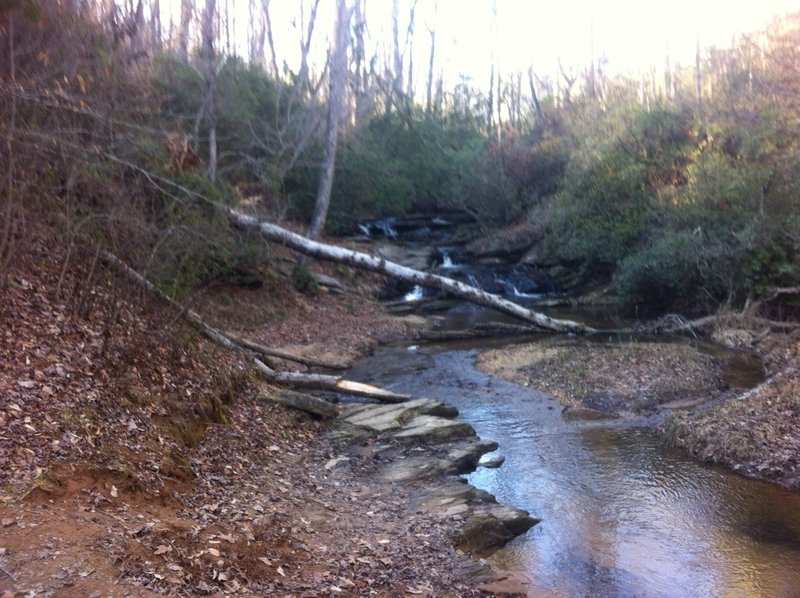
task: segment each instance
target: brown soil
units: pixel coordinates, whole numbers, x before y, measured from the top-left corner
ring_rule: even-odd
[[[345,449],[323,435],[327,425],[257,398],[274,390],[257,381],[244,357],[227,353],[199,338],[170,311],[107,273],[98,285],[86,285],[87,270],[70,267],[59,286],[60,266],[44,239],[19,252],[0,298],[0,513],[0,596],[152,596],[156,595],[353,596],[485,596],[466,576],[467,564],[453,549],[446,528],[406,505],[404,489],[366,480],[363,471],[371,465],[354,460],[329,466]],[[218,289],[200,302],[208,318],[236,329],[232,316],[247,307],[254,319],[239,329],[262,343],[348,357],[367,350],[381,338],[406,333],[419,322],[388,317],[363,293],[302,295],[278,277],[260,291]],[[349,279],[361,288],[377,281]],[[251,325],[269,313],[265,324]]]
[[[686,344],[645,342],[605,343],[574,342],[568,339],[555,339],[482,352],[478,359],[478,366],[483,370],[520,384],[537,388],[552,395],[569,407],[593,410],[612,415],[641,414],[663,407],[687,407],[719,397],[724,392],[719,377],[719,365],[715,359]]]

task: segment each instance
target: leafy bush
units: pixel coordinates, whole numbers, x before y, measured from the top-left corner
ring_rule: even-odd
[[[676,306],[683,308],[696,309],[701,298],[697,296],[701,286],[701,278],[697,252],[700,242],[696,235],[688,231],[678,231],[677,233],[663,236],[637,252],[622,259],[613,276],[614,290],[629,306],[644,305],[657,311]]]

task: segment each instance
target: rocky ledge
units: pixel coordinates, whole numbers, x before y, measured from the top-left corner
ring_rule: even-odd
[[[497,503],[493,495],[469,485],[460,475],[474,470],[481,463],[481,457],[497,448],[497,443],[480,439],[471,425],[457,419],[458,412],[454,407],[435,400],[422,398],[396,405],[346,404],[341,407],[335,434],[340,438],[351,441],[351,455],[375,462],[374,475],[392,483],[410,485],[415,489],[414,507],[451,522],[454,528],[452,539],[456,548],[467,554],[479,557],[486,557],[515,537],[524,533],[539,521],[526,511]]]

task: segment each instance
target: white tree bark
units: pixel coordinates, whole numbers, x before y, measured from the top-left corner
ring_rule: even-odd
[[[272,369],[258,359],[253,360],[262,375],[267,381],[299,387],[328,390],[371,398],[386,403],[399,403],[411,400],[411,396],[394,392],[367,384],[346,380],[341,377],[321,374],[309,374],[297,372],[280,372]]]
[[[208,177],[214,183],[217,178],[217,145],[216,92],[217,76],[214,51],[214,23],[216,12],[216,0],[206,0],[202,24],[202,47],[205,64],[205,79],[207,95],[206,117],[209,128],[208,142],[209,146],[208,169]]]
[[[327,126],[320,180],[312,219],[308,232],[309,237],[316,238],[323,230],[327,217],[333,181],[339,126],[346,87],[347,69],[347,54],[349,43],[349,33],[350,21],[353,10],[347,7],[345,0],[338,0],[337,9],[337,19],[335,31],[335,37],[331,51],[331,68],[329,88]]]
[[[376,272],[416,285],[438,289],[456,296],[466,301],[491,308],[544,329],[561,332],[584,333],[596,332],[596,329],[575,321],[556,319],[528,309],[501,297],[449,278],[403,266],[372,255],[318,242],[267,222],[263,222],[229,208],[229,217],[237,225],[258,230],[263,237],[271,241],[283,244],[303,254],[322,260],[345,264],[358,268]]]

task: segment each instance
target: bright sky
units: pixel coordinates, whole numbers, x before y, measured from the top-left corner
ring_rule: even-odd
[[[672,64],[692,64],[698,38],[702,48],[713,45],[724,47],[729,45],[734,35],[761,30],[775,16],[798,10],[797,0],[735,0],[727,2],[716,0],[496,0],[497,20],[492,15],[492,0],[417,0],[414,62],[418,89],[422,88],[427,68],[430,38],[427,27],[435,27],[437,38],[437,70],[442,69],[448,86],[457,83],[460,73],[469,76],[477,86],[487,86],[493,54],[504,73],[526,71],[530,64],[539,75],[554,74],[559,59],[567,66],[582,68],[589,63],[593,38],[595,57],[605,53],[608,59],[608,71],[613,74],[663,66],[668,48]],[[294,70],[299,54],[300,0],[271,0],[270,9],[279,64],[285,59]],[[366,0],[366,19],[372,44],[367,53],[379,47],[384,56],[390,52],[392,0]],[[323,60],[332,25],[335,0],[321,0],[312,53],[316,60]],[[246,10],[250,0],[217,0],[221,8],[230,3],[236,8],[238,37],[243,40],[247,29]],[[400,0],[401,41],[405,36],[405,29],[412,0]],[[305,0],[306,12],[312,0]],[[240,42],[243,51],[247,44]]]

